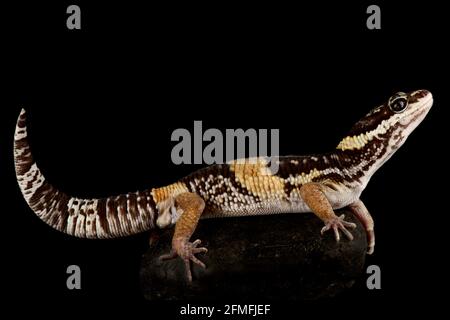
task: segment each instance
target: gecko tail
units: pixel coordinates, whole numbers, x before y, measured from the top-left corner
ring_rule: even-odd
[[[27,137],[26,112],[22,109],[17,122],[14,139],[14,156],[16,175],[20,189],[27,203],[39,218],[55,229],[73,236],[84,238],[115,238],[134,234],[155,228],[156,207],[150,190],[97,199],[83,199],[72,197],[57,189],[47,182],[33,158]]]

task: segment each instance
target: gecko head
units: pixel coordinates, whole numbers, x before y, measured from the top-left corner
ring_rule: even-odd
[[[388,118],[388,124],[387,128],[392,130],[391,134],[387,136],[390,144],[395,148],[397,148],[401,146],[409,135],[423,120],[431,108],[433,103],[433,98],[431,93],[426,90],[419,90],[406,94],[401,92],[394,95],[389,99],[385,107],[391,111],[390,120]]]
[[[353,150],[369,148],[374,144],[374,149],[384,149],[384,153],[387,151],[395,151],[403,144],[409,135],[423,120],[433,104],[433,98],[431,93],[426,90],[419,90],[408,93],[399,92],[393,95],[382,105],[376,108],[371,111],[354,125],[349,135],[340,142],[337,148],[343,150]]]

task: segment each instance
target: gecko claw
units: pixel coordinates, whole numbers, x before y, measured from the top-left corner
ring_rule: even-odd
[[[353,235],[347,229],[347,228],[351,228],[352,229],[356,228],[356,224],[349,222],[344,221],[345,216],[343,213],[341,216],[330,219],[321,230],[321,234],[331,229],[333,229],[336,241],[340,242],[340,235],[339,230],[343,232],[347,237],[349,240],[353,240]]]
[[[208,250],[204,247],[198,247],[199,244],[201,244],[201,240],[198,239],[191,243],[191,242],[184,240],[179,240],[173,241],[172,249],[170,253],[162,255],[158,258],[161,260],[167,260],[175,258],[179,256],[184,262],[186,271],[186,275],[189,283],[192,282],[192,277],[190,261],[198,265],[203,268],[206,268],[206,265],[195,256],[195,254],[200,253],[206,253]]]

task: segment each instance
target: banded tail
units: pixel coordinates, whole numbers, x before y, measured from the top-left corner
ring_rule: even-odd
[[[24,198],[30,207],[42,220],[55,229],[77,237],[88,238],[111,238],[125,236],[145,231],[155,227],[156,207],[150,189],[142,192],[131,193],[100,199],[81,199],[70,196],[58,190],[48,183],[33,159],[27,137],[26,114],[23,108],[17,122],[14,140],[14,157],[17,180]]]

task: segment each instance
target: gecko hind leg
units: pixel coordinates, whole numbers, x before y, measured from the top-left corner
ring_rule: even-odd
[[[201,253],[206,253],[207,249],[204,247],[197,247],[201,244],[201,240],[198,239],[191,243],[189,240],[195,230],[201,215],[204,209],[205,205],[204,201],[201,197],[194,193],[186,192],[176,196],[174,204],[177,211],[182,213],[175,226],[175,231],[172,240],[172,249],[170,253],[162,255],[158,258],[161,260],[167,260],[179,257],[184,261],[188,282],[192,282],[192,275],[190,261],[204,268],[206,267],[205,264],[198,259],[194,254]]]
[[[299,191],[302,198],[314,214],[322,220],[325,224],[321,231],[322,235],[326,231],[333,229],[336,241],[340,241],[340,235],[339,230],[345,234],[349,240],[353,240],[353,235],[346,228],[356,228],[356,224],[344,221],[344,215],[336,216],[329,201],[328,200],[323,190],[323,186],[319,183],[314,183],[313,182],[302,185]]]

